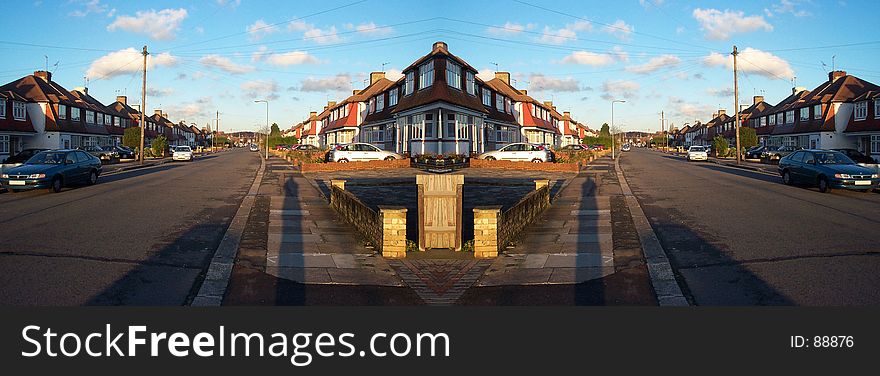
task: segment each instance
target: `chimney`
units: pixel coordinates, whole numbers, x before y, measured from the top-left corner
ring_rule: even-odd
[[[336,105],[336,102],[334,101],[328,101],[327,106],[327,108],[330,108]]]
[[[524,95],[527,95],[527,90],[524,89],[522,90],[519,91]]]
[[[833,82],[837,79],[843,77],[847,75],[847,72],[840,70],[834,70],[836,71],[829,72],[829,82]]]
[[[352,93],[352,95],[357,95],[359,91],[360,90],[353,90]]]
[[[719,109],[717,115],[718,116],[724,115],[726,114],[726,110],[724,109]]]
[[[564,113],[563,111],[563,115],[567,118],[570,118],[570,113],[569,111],[565,111]]]
[[[754,96],[753,99],[753,104],[757,104],[765,101],[763,96]]]
[[[159,116],[163,116],[162,110],[160,109],[156,109],[155,111],[154,109],[154,114]]]
[[[710,117],[713,119],[717,117],[718,115],[718,113],[717,112],[713,112],[712,116]]]
[[[310,114],[310,118],[313,117],[314,117],[318,114],[317,113],[316,111],[311,111]]]
[[[74,91],[79,91],[77,92],[83,93],[87,95],[88,93],[88,89],[87,87],[79,86],[74,88]]]
[[[372,85],[376,82],[383,78],[385,78],[385,72],[371,72],[370,75],[370,85]]]
[[[116,100],[120,103],[128,105],[127,104],[127,96],[117,96]]]
[[[495,78],[499,79],[505,83],[509,85],[510,83],[510,73],[508,72],[495,72]]]
[[[440,41],[433,43],[432,49],[432,53],[435,52],[441,51],[446,52],[448,52],[448,47],[446,43],[441,41]]]
[[[553,107],[553,102],[551,101],[544,101],[543,103],[546,107],[551,108]]]
[[[51,72],[39,70],[34,72],[34,76],[41,78],[45,81],[47,82],[51,82],[51,78],[52,76]]]

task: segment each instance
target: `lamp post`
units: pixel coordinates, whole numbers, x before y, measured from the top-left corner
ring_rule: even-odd
[[[612,139],[612,159],[616,159],[615,148],[614,122],[614,104],[617,103],[624,103],[627,101],[623,100],[612,100],[611,103],[611,122],[610,131]]]
[[[266,128],[267,126],[266,142],[265,159],[268,160],[269,148],[269,135],[271,131],[271,129],[269,126],[269,104],[268,100],[256,100],[253,102],[258,103],[265,103],[266,105]]]

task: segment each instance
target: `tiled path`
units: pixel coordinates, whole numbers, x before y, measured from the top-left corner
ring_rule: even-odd
[[[509,248],[496,259],[476,285],[483,286],[546,284],[569,284],[582,282],[603,277],[615,272],[614,266],[610,195],[614,186],[604,189],[601,176],[614,169],[609,157],[598,160],[585,171],[578,175],[555,198],[551,207],[527,231],[514,246]]]
[[[491,260],[461,259],[417,259],[413,260],[400,259],[396,260],[389,260],[389,264],[395,269],[408,286],[414,290],[428,305],[452,305],[465,293],[486,270],[492,262]]]

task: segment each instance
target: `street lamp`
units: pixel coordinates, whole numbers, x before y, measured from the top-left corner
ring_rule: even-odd
[[[266,136],[266,146],[265,159],[268,160],[269,148],[269,133],[271,132],[271,128],[269,126],[269,104],[268,100],[256,100],[253,102],[258,103],[265,103],[266,105],[266,126],[268,130]]]
[[[611,103],[611,124],[610,131],[612,138],[612,159],[616,159],[615,151],[615,147],[614,124],[614,104],[617,103],[624,103],[627,101],[623,100],[612,100]]]

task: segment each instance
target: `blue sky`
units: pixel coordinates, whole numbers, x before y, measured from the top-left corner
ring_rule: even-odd
[[[610,99],[625,99],[628,103],[615,105],[615,122],[626,130],[655,130],[660,128],[659,113],[663,110],[672,125],[707,119],[716,108],[733,109],[732,82],[729,54],[735,43],[740,49],[740,103],[750,103],[752,95],[763,95],[773,104],[790,94],[793,83],[811,89],[826,79],[832,64],[869,81],[880,82],[880,70],[877,65],[880,43],[865,27],[849,26],[880,10],[880,2],[799,0],[738,1],[623,0],[614,2],[511,0],[479,1],[386,1],[374,0],[278,1],[233,0],[175,1],[46,0],[9,2],[0,29],[0,82],[8,82],[46,66],[46,55],[55,80],[70,89],[88,83],[90,93],[106,104],[127,93],[130,103],[140,103],[140,48],[147,44],[150,51],[147,109],[163,108],[174,119],[205,125],[220,111],[222,130],[255,129],[265,123],[265,106],[252,100],[270,98],[270,121],[287,127],[305,118],[310,110],[320,110],[327,100],[339,100],[363,86],[369,72],[384,69],[392,75],[429,51],[433,41],[446,41],[450,51],[491,77],[493,70],[510,71],[517,86],[539,100],[550,100],[593,128],[610,121]]]

